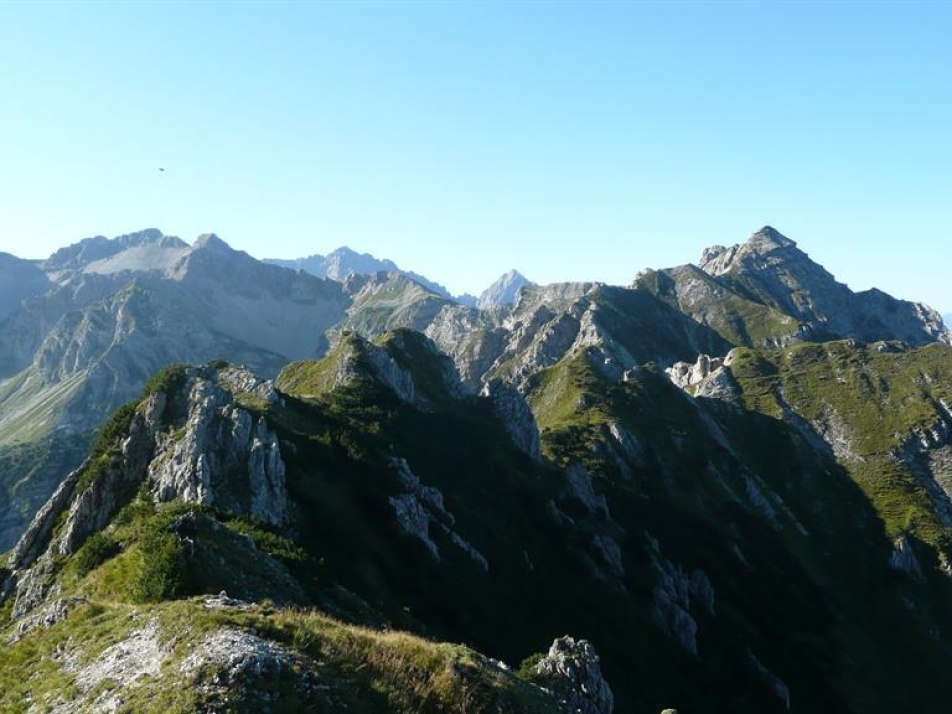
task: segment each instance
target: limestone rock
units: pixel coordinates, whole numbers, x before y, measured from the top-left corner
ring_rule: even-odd
[[[699,384],[709,377],[711,373],[723,367],[723,359],[702,354],[698,356],[696,363],[678,362],[671,367],[666,369],[665,372],[674,384],[684,390]]]
[[[752,652],[748,652],[748,663],[753,670],[758,674],[761,680],[787,710],[789,710],[791,705],[791,697],[789,688],[786,683],[767,668]]]
[[[237,404],[236,397],[214,367],[188,368],[177,393],[155,392],[137,407],[115,454],[88,463],[68,476],[38,514],[10,554],[7,565],[10,573],[0,592],[3,600],[15,593],[14,616],[21,619],[58,593],[50,585],[57,558],[76,552],[91,534],[103,528],[145,483],[157,501],[180,499],[188,503],[213,504],[239,515],[247,515],[280,528],[288,522],[288,497],[285,485],[285,469],[276,435],[262,417],[256,420]],[[230,376],[267,399],[270,387],[232,368]],[[184,426],[175,430],[166,421],[166,410],[173,401],[184,411]]]
[[[901,534],[893,540],[893,550],[890,556],[889,563],[890,567],[896,570],[903,572],[917,579],[922,578],[922,570],[919,562],[915,554],[911,543],[906,534]]]
[[[531,284],[529,280],[515,270],[511,270],[500,277],[490,286],[483,291],[477,299],[476,305],[479,309],[484,310],[500,306],[513,305],[516,301],[520,291],[524,286]]]
[[[563,498],[571,500],[583,507],[590,515],[607,520],[609,515],[607,502],[604,495],[596,493],[591,475],[587,469],[580,464],[572,464],[564,470],[564,480]]]
[[[651,613],[654,621],[687,651],[695,656],[699,654],[697,640],[698,624],[695,616],[697,609],[709,615],[714,615],[715,591],[704,570],[696,569],[689,573],[680,565],[672,562],[662,555],[656,541],[652,541],[651,556],[652,566],[659,579],[652,593]]]
[[[455,516],[445,508],[443,495],[437,488],[423,484],[404,458],[394,457],[390,462],[398,477],[401,491],[388,499],[399,530],[405,536],[415,539],[425,546],[435,560],[441,561],[442,555],[439,547],[434,539],[434,531],[440,533],[471,558],[476,565],[484,571],[489,571],[489,562],[480,551],[454,530]]]
[[[853,337],[866,342],[881,340],[901,340],[913,345],[922,345],[937,341],[952,343],[952,335],[946,329],[938,312],[924,305],[896,299],[876,289],[855,293],[841,283],[797,247],[796,243],[768,225],[753,234],[746,243],[727,248],[717,246],[705,250],[699,263],[700,269],[728,287],[737,287],[739,293],[753,295],[763,304],[791,316],[807,327],[812,339],[823,339]]]
[[[237,405],[234,393],[225,388],[215,375],[198,376],[192,384],[188,399],[189,408],[184,433],[176,432],[163,437],[159,452],[148,468],[150,488],[158,501],[182,500],[186,502],[225,507],[237,512],[246,512],[253,517],[276,526],[284,525],[288,518],[288,508],[284,466],[277,437],[262,416],[256,422],[248,412]],[[239,503],[224,494],[231,493],[234,479],[247,480],[248,504]]]
[[[563,712],[567,714],[611,714],[614,707],[614,696],[609,685],[602,676],[598,656],[589,641],[564,636],[554,641],[545,657],[538,662],[535,669],[536,681],[555,696]]]
[[[741,390],[728,369],[732,350],[726,358],[711,357],[704,354],[700,355],[695,363],[679,362],[664,371],[674,384],[687,392],[699,397],[715,398],[727,401],[735,402],[739,400],[741,395]]]
[[[485,384],[479,396],[489,399],[494,413],[510,435],[518,448],[537,461],[541,459],[541,450],[539,430],[534,417],[525,400],[519,392],[498,380],[492,380]]]

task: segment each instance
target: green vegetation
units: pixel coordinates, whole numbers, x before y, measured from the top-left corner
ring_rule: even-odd
[[[357,368],[366,367],[366,342],[354,333],[344,332],[326,356],[319,360],[292,362],[283,369],[276,380],[276,388],[283,392],[304,399],[318,397],[330,391],[335,385],[338,375],[346,363],[350,362]]]
[[[694,266],[685,266],[661,271],[649,271],[637,279],[635,287],[650,292],[701,323],[710,327],[731,344],[759,347],[781,344],[797,334],[799,325],[796,319],[777,308],[738,293]]]
[[[540,649],[564,633],[592,641],[622,712],[727,707],[739,712],[772,711],[778,703],[749,666],[749,651],[785,681],[803,711],[887,712],[946,700],[947,640],[926,634],[931,626],[952,621],[952,591],[921,543],[930,535],[913,498],[876,471],[875,477],[904,511],[926,574],[920,582],[888,570],[891,527],[883,501],[872,499],[849,462],[850,474],[797,427],[796,415],[829,422],[832,407],[865,431],[850,441],[858,468],[880,467],[880,449],[894,450],[912,424],[928,428],[951,383],[944,352],[890,353],[838,344],[773,351],[737,349],[732,366],[748,408],[686,396],[652,363],[629,371],[623,381],[605,375],[604,355],[593,347],[543,370],[528,383],[528,399],[542,429],[543,452],[557,465],[584,464],[593,476],[593,495],[580,495],[555,466],[534,462],[516,449],[484,399],[452,396],[444,383],[442,359],[417,335],[400,331],[369,342],[347,334],[323,361],[293,363],[278,378],[282,401],[245,405],[279,435],[294,518],[285,530],[210,508],[178,503],[155,505],[146,490],[131,498],[103,532],[90,538],[55,574],[63,598],[88,598],[64,621],[26,637],[0,658],[0,709],[16,709],[28,694],[42,703],[55,691],[74,699],[87,696],[73,670],[36,668],[39,677],[12,684],[14,669],[81,645],[76,661],[88,663],[155,619],[167,658],[160,671],[121,690],[129,711],[186,711],[223,705],[214,698],[215,666],[193,671],[204,687],[182,686],[182,663],[208,635],[226,626],[273,640],[300,658],[267,683],[289,710],[414,711],[550,712],[551,700],[527,684]],[[702,571],[713,587],[713,614],[689,596],[701,656],[691,657],[654,619],[662,563],[676,579]],[[405,459],[425,488],[438,490],[446,512],[431,509],[429,531],[439,557],[399,529],[390,499],[405,490],[392,459]],[[369,349],[384,350],[413,380],[426,408],[407,404],[363,370]],[[248,609],[210,610],[192,597],[220,592],[260,604]],[[256,710],[255,688],[235,688],[235,711]],[[521,664],[515,677],[469,649]],[[91,617],[111,636],[77,640]],[[609,569],[603,543],[618,547],[618,566]],[[334,386],[346,361],[351,378]],[[300,688],[312,676],[326,689]],[[608,307],[597,319],[613,322],[617,316]],[[461,544],[485,557],[488,571]]]
[[[81,474],[76,487],[76,492],[81,492],[101,477],[107,470],[116,466],[121,456],[121,441],[128,433],[130,425],[140,402],[136,401],[124,405],[114,412],[103,426],[90,451],[89,462]]]
[[[142,562],[137,579],[131,584],[133,600],[140,602],[157,602],[176,598],[182,595],[186,586],[183,575],[186,563],[184,548],[181,540],[172,534],[155,529],[147,533],[140,544],[140,548],[143,553]]]
[[[120,548],[118,543],[101,531],[92,534],[69,562],[76,578],[81,578],[119,553]]]
[[[153,378],[149,380],[144,388],[143,393],[144,397],[160,392],[170,393],[179,389],[184,383],[187,366],[183,364],[171,364],[159,371]]]
[[[20,711],[27,701],[45,708],[63,700],[85,703],[80,711],[91,710],[95,697],[112,689],[121,699],[123,712],[183,713],[222,707],[215,681],[222,682],[224,665],[203,644],[218,631],[253,633],[278,643],[294,660],[272,671],[265,664],[261,674],[245,673],[246,685],[230,688],[227,711],[250,713],[267,709],[282,712],[345,709],[359,714],[463,711],[505,714],[555,714],[559,711],[552,698],[465,647],[432,642],[399,632],[383,632],[349,625],[315,612],[282,610],[260,605],[248,610],[207,610],[199,599],[140,606],[96,602],[77,606],[65,620],[7,647],[0,659],[0,711]],[[131,648],[153,646],[141,643],[143,632],[153,632],[157,647],[149,673],[134,679],[102,679],[95,668],[111,647],[125,642]],[[260,697],[267,690],[278,696],[270,706]],[[203,665],[181,671],[190,657]],[[60,666],[63,660],[75,663],[71,670]]]
[[[894,346],[866,347],[847,340],[820,344],[806,344],[775,352],[740,351],[730,369],[741,384],[747,407],[777,417],[790,410],[821,431],[827,432],[842,451],[842,461],[884,520],[888,534],[911,533],[948,553],[952,539],[938,516],[939,506],[913,465],[896,457],[906,444],[932,429],[943,415],[941,403],[952,404],[952,349],[939,344],[905,351]]]

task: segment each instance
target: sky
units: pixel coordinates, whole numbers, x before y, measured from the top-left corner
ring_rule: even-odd
[[[257,257],[299,257],[347,246],[393,260],[457,291],[478,292],[504,271],[514,267],[537,282],[592,279],[627,285],[641,268],[693,263],[706,245],[738,243],[764,224],[773,225],[855,290],[874,286],[952,313],[952,229],[952,3],[818,2],[476,2],[218,3],[0,2],[0,250],[35,259],[89,235],[117,235],[153,226],[189,241],[208,231]]]

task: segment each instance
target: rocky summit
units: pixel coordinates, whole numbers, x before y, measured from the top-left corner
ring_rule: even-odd
[[[259,261],[209,234],[190,244],[155,230],[79,242],[40,262],[0,255],[0,574],[0,711],[273,712],[285,711],[566,713],[944,711],[952,692],[952,340],[938,312],[875,290],[853,293],[780,232],[766,226],[735,247],[708,247],[697,264],[640,271],[628,287],[591,283],[534,284],[510,272],[477,301],[460,300],[390,263],[343,250],[286,267]]]

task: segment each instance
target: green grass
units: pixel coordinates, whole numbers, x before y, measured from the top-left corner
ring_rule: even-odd
[[[911,438],[915,430],[928,431],[940,417],[939,400],[952,404],[952,349],[939,344],[911,350],[882,352],[847,341],[818,344],[806,344],[775,352],[739,351],[731,370],[742,386],[747,407],[764,413],[780,417],[785,403],[809,423],[842,429],[850,454],[843,462],[883,518],[888,533],[912,532],[926,542],[946,550],[952,543],[948,532],[939,520],[932,498],[916,475],[891,455]]]
[[[125,712],[192,712],[216,705],[214,697],[196,685],[213,681],[217,672],[215,665],[207,665],[189,682],[180,671],[182,661],[211,633],[223,628],[245,630],[278,642],[300,658],[293,668],[266,680],[233,686],[228,711],[257,712],[258,686],[264,685],[279,695],[275,711],[323,710],[338,707],[354,712],[493,712],[499,714],[554,714],[559,711],[551,697],[465,647],[429,641],[400,632],[382,631],[348,625],[314,611],[278,609],[264,605],[248,610],[206,610],[199,599],[144,606],[103,603],[80,604],[65,620],[46,630],[38,630],[0,653],[0,711],[21,711],[26,701],[45,706],[59,701],[81,703],[88,708],[98,689],[83,693],[73,673],[62,666],[66,656],[80,668],[96,661],[107,650],[150,622],[157,624],[160,646],[167,654],[158,674],[137,680],[119,690]],[[321,688],[300,687],[300,678],[308,670]],[[106,689],[118,686],[115,681],[102,685]]]

